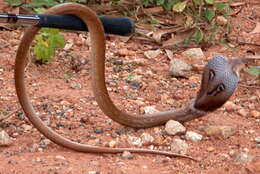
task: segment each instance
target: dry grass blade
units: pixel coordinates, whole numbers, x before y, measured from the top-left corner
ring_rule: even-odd
[[[18,109],[6,115],[0,115],[0,121],[2,121],[9,118],[10,117],[17,112],[21,110],[21,108]]]

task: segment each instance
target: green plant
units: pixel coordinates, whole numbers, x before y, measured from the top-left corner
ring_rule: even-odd
[[[57,48],[61,48],[64,47],[65,43],[65,40],[63,35],[59,33],[59,30],[57,29],[44,28],[40,31],[42,32],[36,36],[36,43],[34,47],[33,48],[36,58],[36,61],[40,63],[46,64],[51,63],[52,58],[55,54],[55,50],[56,52]]]
[[[41,29],[40,34],[36,35],[36,43],[33,47],[33,50],[36,58],[35,58],[38,63],[42,64],[46,64],[51,63],[51,61],[54,55],[55,55],[55,51],[59,48],[60,48],[64,47],[65,43],[64,35],[60,34],[59,29],[56,29],[45,28]],[[34,0],[30,3],[25,4],[24,5],[23,0],[4,0],[14,6],[19,6],[26,9],[32,9],[36,12],[39,13],[43,13],[45,10],[44,6],[45,7],[51,7],[58,4],[58,2],[53,0]]]
[[[72,73],[68,71],[66,71],[64,72],[65,76],[63,79],[63,80],[67,81],[75,77],[75,74]]]
[[[4,0],[13,6],[20,6],[20,7],[28,10],[30,9],[34,10],[38,8],[46,7],[48,8],[58,4],[58,2],[54,0],[33,0],[32,2],[28,3],[24,3],[24,0]]]
[[[56,5],[60,3],[70,2],[79,3],[86,3],[89,1],[87,0],[33,0],[29,3],[24,3],[24,0],[4,0],[7,2],[11,5],[14,6],[20,6],[20,7],[28,10],[32,10],[36,12],[38,12],[36,9],[46,7],[44,8],[49,8]]]
[[[185,15],[191,17],[193,21],[193,24],[188,28],[193,29],[194,29],[194,33],[190,39],[195,42],[200,44],[201,43],[211,43],[218,42],[221,40],[223,41],[222,36],[223,38],[225,34],[229,32],[229,27],[228,22],[230,11],[230,9],[228,3],[218,3],[213,0],[205,0],[205,2],[201,0],[193,0],[193,4],[187,5],[189,4],[184,4],[186,5],[185,7],[181,6],[181,8],[180,12],[184,12]],[[188,1],[184,1],[182,2],[178,2],[181,3],[186,2]],[[175,5],[173,8],[174,9]]]
[[[251,66],[249,69],[249,73],[256,76],[260,76],[260,66]]]
[[[178,4],[176,3],[180,2],[180,0],[141,0],[144,6],[145,7],[158,6],[162,6],[166,11],[170,11],[172,9],[173,5]]]
[[[123,79],[127,81],[131,81],[135,78],[135,74],[129,74],[128,76]]]
[[[166,11],[172,11],[182,16],[185,21],[182,27],[186,30],[194,31],[190,38],[185,39],[185,43],[194,42],[198,44],[215,43],[223,43],[225,40],[225,34],[229,32],[230,26],[229,27],[228,22],[230,15],[230,9],[229,2],[232,2],[232,0],[222,2],[214,0],[141,0],[144,7],[162,6]],[[146,23],[148,21],[141,21]]]
[[[7,2],[11,5],[14,6],[18,6],[22,5],[23,0],[4,0]]]

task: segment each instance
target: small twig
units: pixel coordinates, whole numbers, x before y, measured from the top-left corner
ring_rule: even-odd
[[[240,84],[238,85],[245,88],[253,88],[260,89],[260,86],[253,86]]]
[[[235,3],[231,3],[230,6],[233,7],[243,6],[247,3],[245,2],[233,2]]]
[[[240,44],[247,45],[260,46],[260,44],[258,43],[254,43],[243,41],[238,41],[238,44],[242,45]]]
[[[0,116],[0,121],[2,121],[10,117],[17,112],[23,109],[21,108],[18,109],[6,115]]]

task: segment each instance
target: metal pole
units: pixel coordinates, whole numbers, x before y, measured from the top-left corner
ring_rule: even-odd
[[[0,14],[0,23],[4,23],[19,24],[36,25],[39,23],[40,19],[37,15],[26,15],[10,14]]]
[[[39,27],[43,27],[56,28],[73,30],[82,31],[88,31],[88,29],[84,22],[79,18],[75,16],[67,15],[56,15],[38,14],[34,15],[12,14],[1,14],[0,12],[0,23],[19,24],[33,25]],[[103,17],[99,17],[102,23],[106,33],[120,35],[127,35],[131,34],[135,31],[135,27],[134,23],[130,18],[124,17],[109,17],[101,16]]]

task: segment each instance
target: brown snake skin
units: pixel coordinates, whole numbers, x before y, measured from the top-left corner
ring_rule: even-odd
[[[141,128],[160,125],[171,119],[183,122],[205,115],[209,111],[214,110],[222,105],[232,94],[234,90],[222,96],[220,104],[216,105],[210,105],[209,107],[205,107],[205,101],[209,102],[218,102],[215,94],[222,93],[222,88],[216,86],[223,77],[216,78],[216,82],[214,78],[217,74],[211,74],[210,63],[204,72],[204,77],[215,82],[207,85],[206,84],[210,82],[205,79],[202,83],[202,90],[200,90],[198,97],[182,108],[150,115],[131,115],[119,110],[113,103],[108,94],[105,82],[105,39],[102,25],[95,13],[85,6],[77,4],[67,3],[53,7],[46,11],[46,14],[67,14],[74,15],[80,18],[85,22],[89,29],[91,40],[91,56],[92,86],[94,91],[94,95],[100,107],[105,114],[115,121],[127,126]],[[158,154],[176,157],[183,157],[193,159],[191,157],[174,153],[147,149],[121,148],[113,148],[101,147],[77,143],[61,136],[44,124],[40,118],[36,114],[28,96],[26,91],[26,87],[24,83],[24,77],[28,51],[33,40],[39,29],[38,27],[31,26],[26,31],[23,37],[16,56],[15,67],[15,85],[19,101],[26,115],[35,127],[45,136],[55,143],[73,150],[84,152],[103,153],[117,153],[125,151],[133,152]],[[228,77],[235,74],[232,70],[232,62],[228,62],[224,57],[217,58],[227,69]],[[213,94],[208,97],[203,94],[209,89],[213,93],[206,92],[208,94]],[[237,83],[238,77],[236,77],[233,83]],[[213,65],[216,62],[214,58]],[[207,99],[202,100],[203,97]]]

